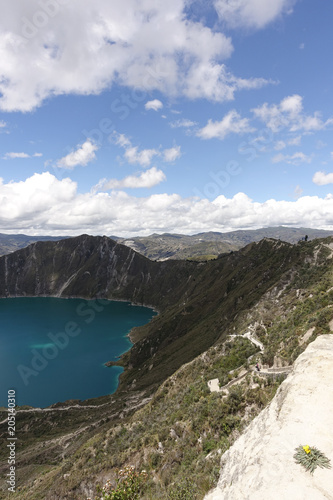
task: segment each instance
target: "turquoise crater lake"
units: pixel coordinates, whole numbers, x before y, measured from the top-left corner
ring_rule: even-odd
[[[133,327],[145,324],[157,313],[150,308],[132,305],[128,302],[100,300],[68,299],[38,297],[34,298],[12,298],[0,299],[0,406],[6,406],[8,389],[16,389],[16,404],[44,407],[60,401],[71,399],[88,399],[112,393],[116,390],[121,367],[105,367],[104,362],[115,360],[132,346],[128,334]]]

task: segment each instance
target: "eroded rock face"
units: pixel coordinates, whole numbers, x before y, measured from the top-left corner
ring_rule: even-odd
[[[333,499],[333,335],[322,335],[310,344],[305,351],[295,362],[293,371],[281,385],[276,395],[268,407],[254,420],[243,434],[221,458],[221,475],[217,488],[205,496],[205,500],[303,500]],[[317,467],[313,476],[294,461],[293,456],[297,447],[306,444],[317,447],[331,460],[332,469]]]

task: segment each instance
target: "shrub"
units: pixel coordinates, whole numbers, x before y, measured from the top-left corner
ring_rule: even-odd
[[[197,499],[196,488],[189,479],[183,479],[180,483],[171,485],[168,492],[168,500],[193,500]]]
[[[134,466],[128,466],[123,469],[117,471],[116,486],[114,488],[109,480],[102,488],[98,487],[98,495],[95,500],[137,500],[140,498],[140,494],[143,490],[148,477],[147,471],[136,472]]]
[[[304,446],[300,445],[296,450],[294,457],[295,461],[300,464],[308,471],[312,474],[317,466],[322,468],[326,467],[327,468],[331,468],[330,461],[321,451],[314,447],[309,447],[308,445]]]

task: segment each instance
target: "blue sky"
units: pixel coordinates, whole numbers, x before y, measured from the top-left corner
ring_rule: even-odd
[[[331,61],[333,4],[327,0],[249,0],[171,1],[167,3],[159,0],[44,0],[18,1],[9,6],[7,1],[1,0],[3,14],[0,23],[0,232],[33,234],[75,235],[83,233],[129,236],[168,232],[193,234],[202,231],[224,231],[280,225],[333,229],[333,100],[332,93],[333,75]]]

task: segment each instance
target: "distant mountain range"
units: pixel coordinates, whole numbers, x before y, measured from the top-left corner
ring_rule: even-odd
[[[121,238],[117,238],[117,241],[127,246],[153,260],[180,259],[205,260],[216,258],[219,254],[237,250],[252,242],[257,242],[265,238],[272,238],[295,244],[307,235],[309,240],[317,238],[321,238],[333,235],[333,231],[320,230],[305,228],[291,228],[282,226],[265,228],[254,230],[239,230],[231,232],[222,233],[218,232],[205,232],[190,236],[179,234],[172,234],[168,233],[160,234],[153,234],[147,237]]]
[[[122,238],[114,235],[110,238],[131,248],[152,260],[184,259],[199,260],[211,260],[221,254],[237,250],[252,242],[257,242],[264,238],[272,238],[291,243],[296,243],[307,235],[309,240],[316,238],[321,238],[333,235],[333,231],[320,230],[305,228],[292,228],[281,226],[250,230],[241,230],[223,233],[217,232],[205,232],[190,236],[186,235],[166,233],[162,234],[154,234],[144,237]],[[0,233],[0,256],[8,254],[38,241],[54,241],[69,238],[64,236],[55,237],[51,236],[31,236],[20,234],[9,235]]]
[[[8,254],[20,249],[27,247],[29,245],[38,241],[55,241],[66,238],[68,237],[62,236],[57,237],[49,236],[31,236],[23,234],[8,234],[0,233],[0,256]]]

